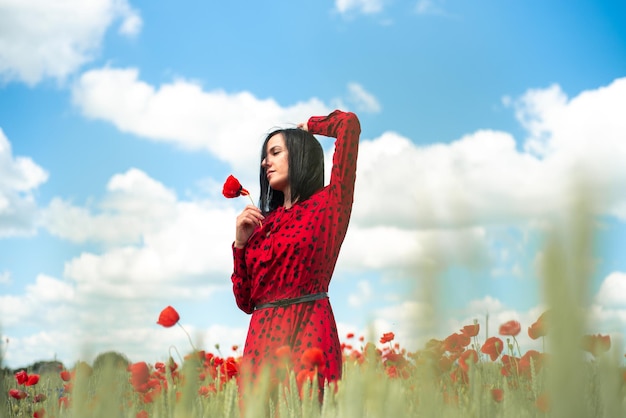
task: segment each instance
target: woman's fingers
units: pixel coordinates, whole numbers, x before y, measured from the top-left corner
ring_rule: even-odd
[[[255,206],[249,204],[237,218],[236,223],[236,235],[235,242],[236,246],[241,247],[246,243],[256,227],[262,225],[262,221],[265,219],[260,210]]]

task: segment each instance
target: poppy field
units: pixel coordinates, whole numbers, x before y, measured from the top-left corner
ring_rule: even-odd
[[[533,350],[521,351],[516,338],[523,331],[534,339],[548,338],[555,325],[553,311],[548,311],[527,327],[514,320],[501,324],[497,335],[481,340],[480,322],[469,324],[442,340],[432,339],[420,350],[408,351],[396,340],[393,332],[384,333],[377,342],[366,342],[364,338],[349,334],[343,338],[344,376],[339,382],[328,384],[320,391],[316,382],[316,370],[324,366],[324,353],[311,349],[304,353],[310,368],[297,374],[289,371],[289,346],[276,351],[277,369],[283,369],[282,379],[268,379],[242,396],[238,382],[241,358],[237,355],[219,356],[211,352],[193,350],[184,358],[149,364],[143,361],[130,363],[119,353],[107,353],[90,365],[81,361],[72,367],[41,375],[24,370],[2,377],[6,403],[2,410],[2,417],[120,417],[137,418],[160,417],[248,417],[267,416],[290,417],[345,417],[424,416],[465,417],[622,416],[626,409],[626,371],[615,358],[609,335],[589,334],[581,337],[568,374],[569,389],[554,374],[554,367],[562,367],[553,355]],[[166,307],[157,322],[167,328],[179,324],[179,317],[174,307]],[[563,393],[550,389],[556,377],[560,390],[570,391]]]
[[[17,370],[0,376],[0,417],[68,418],[99,417],[141,418],[262,417],[298,418],[319,417],[348,418],[379,417],[626,417],[626,372],[624,351],[619,338],[589,331],[588,313],[583,310],[589,287],[591,230],[585,221],[568,233],[549,236],[543,254],[543,298],[548,308],[531,323],[523,324],[514,319],[503,322],[489,335],[484,324],[476,320],[445,337],[428,339],[418,350],[407,350],[391,330],[373,338],[349,334],[342,336],[343,374],[341,380],[319,386],[316,373],[324,366],[324,352],[312,348],[303,353],[302,363],[309,367],[297,372],[290,368],[290,347],[276,349],[271,371],[252,385],[242,381],[240,347],[234,346],[224,355],[195,347],[189,337],[191,349],[182,357],[175,349],[167,362],[130,361],[121,353],[103,353],[90,364],[83,362],[38,374],[32,370]],[[188,335],[175,308],[168,305],[155,322],[164,327],[179,327]],[[518,341],[523,334],[538,342],[542,350],[525,349]]]

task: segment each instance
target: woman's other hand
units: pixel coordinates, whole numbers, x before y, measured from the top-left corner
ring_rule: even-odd
[[[258,207],[252,205],[248,205],[236,219],[236,235],[234,244],[236,248],[244,248],[257,225],[260,225],[264,217]]]
[[[299,123],[297,126],[298,129],[301,129],[305,131],[308,131],[308,122],[301,122],[303,123]]]

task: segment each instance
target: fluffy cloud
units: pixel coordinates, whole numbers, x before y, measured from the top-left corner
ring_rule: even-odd
[[[1,128],[0,130],[0,237],[33,232],[35,224],[36,210],[36,204],[33,193],[36,189],[48,179],[48,173],[29,158],[25,157],[13,157],[11,145]]]
[[[607,276],[603,282],[595,298],[595,302],[599,305],[612,308],[620,308],[626,310],[626,273],[622,272],[613,272]]]
[[[176,194],[140,170],[130,169],[126,173],[114,175],[107,185],[107,195],[99,205],[100,213],[94,214],[88,208],[76,206],[59,198],[54,198],[47,209],[43,210],[42,221],[48,231],[62,238],[81,243],[89,241],[113,245],[136,243],[147,233],[158,230],[164,221],[176,216]]]
[[[264,133],[276,125],[277,121],[284,121],[293,127],[313,114],[326,114],[331,110],[315,98],[289,107],[282,107],[272,99],[260,99],[247,92],[229,93],[222,91],[205,92],[197,83],[180,80],[156,88],[138,79],[138,71],[134,69],[119,69],[105,68],[84,73],[73,89],[73,101],[87,117],[109,121],[122,131],[133,133],[152,140],[169,142],[190,150],[204,150],[229,163],[238,171],[248,171],[259,164],[260,146]],[[256,179],[256,173],[251,178]]]
[[[32,85],[47,77],[63,79],[91,60],[98,51],[106,30],[114,21],[122,20],[119,32],[125,35],[134,35],[141,29],[141,19],[136,11],[132,9],[126,0],[69,0],[59,1],[33,0],[4,2],[0,4],[0,75],[6,80],[17,80]]]
[[[358,167],[358,187],[353,220],[357,223],[425,228],[483,224],[503,221],[539,219],[557,215],[569,204],[572,189],[579,180],[593,193],[587,196],[597,213],[622,216],[626,202],[620,190],[626,182],[626,143],[622,140],[626,134],[626,121],[618,110],[626,108],[626,77],[596,90],[586,91],[569,101],[558,87],[530,91],[514,103],[518,118],[529,134],[521,151],[509,133],[486,130],[476,131],[448,144],[417,146],[409,139],[390,131],[375,139],[362,142]]]

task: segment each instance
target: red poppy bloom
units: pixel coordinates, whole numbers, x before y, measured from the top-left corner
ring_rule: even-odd
[[[60,376],[62,380],[66,382],[71,380],[71,374],[69,371],[65,370],[64,370],[60,372]]]
[[[513,373],[515,375],[519,375],[519,365],[520,359],[516,357],[507,355],[503,355],[501,360],[503,365],[501,369],[501,374],[505,376],[509,376]]]
[[[478,356],[475,350],[471,349],[473,350],[467,350],[460,355],[459,360],[459,365],[464,372],[468,372],[469,370],[469,363],[471,363],[476,364],[478,360]]]
[[[548,314],[548,311],[545,311],[528,329],[528,334],[531,339],[537,339],[546,335],[547,335],[547,326],[546,322],[547,322],[546,318]]]
[[[595,335],[587,335],[583,336],[581,343],[582,348],[586,351],[590,353],[595,357],[599,356],[610,349],[611,345],[610,335],[603,335],[597,334]]]
[[[132,384],[136,391],[141,392],[146,392],[149,388],[147,384],[150,376],[150,371],[148,365],[144,362],[132,363],[128,368],[131,373],[130,379]]]
[[[391,341],[395,338],[395,334],[392,332],[386,332],[388,333],[384,333],[380,340],[380,344],[384,344]]]
[[[26,383],[28,380],[28,374],[23,370],[22,370],[15,373],[15,376],[17,383],[21,385]]]
[[[289,362],[291,357],[291,347],[288,345],[284,345],[279,347],[275,350],[275,354],[276,358],[284,362]]]
[[[502,340],[495,336],[487,339],[481,348],[481,352],[488,355],[492,361],[496,360],[502,352],[504,346]]]
[[[309,370],[314,370],[316,367],[320,372],[324,370],[325,366],[325,362],[324,355],[323,351],[318,347],[314,347],[308,349],[304,351],[301,357],[301,361],[304,366]]]
[[[249,192],[244,188],[242,186],[238,179],[236,179],[233,175],[229,175],[229,176],[224,184],[223,189],[223,195],[227,198],[235,198],[241,196],[249,195]]]
[[[161,311],[157,324],[159,324],[165,327],[171,327],[175,325],[179,321],[180,317],[177,311],[171,306],[167,306],[166,308]]]
[[[545,393],[541,393],[537,398],[535,402],[535,406],[541,411],[545,413],[549,411],[550,407],[548,395]]]
[[[33,418],[44,418],[46,414],[45,411],[45,409],[41,408],[37,410],[33,413]]]
[[[16,399],[20,400],[25,398],[28,397],[28,394],[24,391],[20,389],[10,389],[9,391],[9,395],[15,399]]]
[[[68,398],[65,396],[58,398],[58,404],[60,408],[64,408],[65,409],[69,408],[70,403],[69,402],[69,398]]]
[[[498,388],[495,388],[491,390],[491,394],[494,401],[499,403],[502,402],[504,394],[504,392],[503,390]]]
[[[40,377],[38,374],[32,374],[28,376],[28,380],[23,384],[26,386],[32,386],[36,385],[39,381]]]
[[[520,373],[528,377],[532,376],[531,362],[535,372],[538,372],[542,366],[543,359],[543,355],[539,352],[535,350],[528,350],[521,358],[519,363]]]
[[[446,351],[453,353],[458,353],[462,351],[469,345],[471,341],[470,337],[467,336],[461,333],[456,333],[449,336],[444,340],[443,345]]]
[[[474,337],[479,334],[480,326],[477,322],[476,324],[468,325],[464,326],[461,330],[461,331],[465,336],[470,337]]]
[[[499,334],[502,335],[512,336],[516,336],[520,333],[521,329],[521,325],[518,321],[512,320],[501,325],[499,329]]]
[[[309,383],[311,382],[316,378],[317,374],[315,371],[309,370],[302,370],[297,374],[296,378],[296,382],[301,392],[303,387],[304,383]]]
[[[347,339],[351,339],[354,338],[355,334],[353,333],[348,333],[346,336]]]

